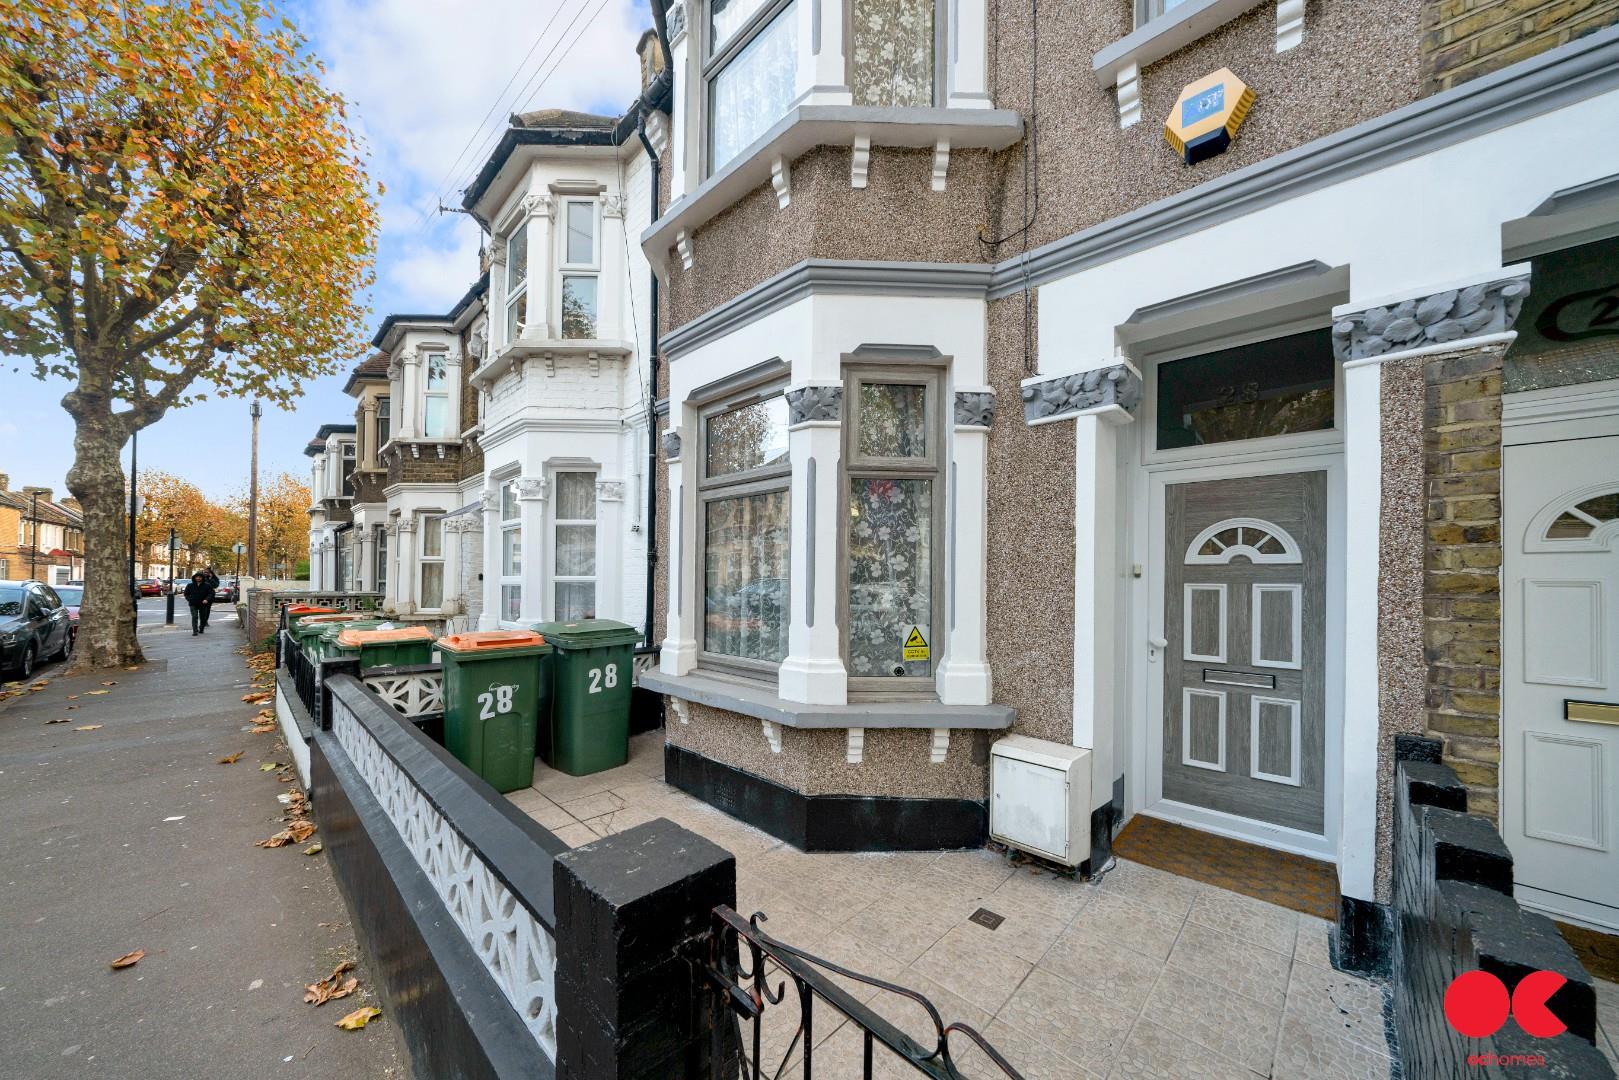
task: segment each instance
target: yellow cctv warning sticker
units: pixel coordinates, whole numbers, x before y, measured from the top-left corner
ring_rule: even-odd
[[[903,650],[903,658],[905,662],[920,661],[925,661],[929,659],[929,646],[918,626],[913,625],[904,643]]]

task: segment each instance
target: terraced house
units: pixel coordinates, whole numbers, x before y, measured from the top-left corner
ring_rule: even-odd
[[[1388,950],[1397,754],[1433,754],[1461,779],[1469,812],[1500,823],[1522,902],[1567,922],[1619,932],[1619,665],[1619,321],[1619,30],[1616,4],[1473,0],[1098,0],[1083,2],[691,0],[666,12],[674,85],[666,206],[641,241],[663,287],[664,492],[660,670],[642,680],[669,698],[669,781],[810,850],[970,847],[994,838],[1096,869],[1127,822],[1161,838],[1187,829],[1241,843],[1205,850],[1279,852],[1328,876],[1342,964],[1375,968]],[[1008,733],[1070,750],[1071,780],[1016,797],[1029,816],[997,818],[1025,774],[991,745]]]

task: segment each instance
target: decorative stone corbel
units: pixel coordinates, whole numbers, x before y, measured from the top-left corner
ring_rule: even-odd
[[[682,450],[682,437],[679,429],[672,429],[663,433],[661,437],[661,445],[664,456],[667,460],[674,460],[679,458]]]
[[[992,426],[996,405],[996,395],[991,391],[967,391],[956,393],[954,405],[954,424],[958,427],[980,427],[987,428]]]
[[[594,378],[600,376],[600,355],[593,350],[588,352],[587,356],[590,376]]]
[[[1119,71],[1116,88],[1121,129],[1129,128],[1140,121],[1142,114],[1139,79],[1139,68],[1134,62]]]
[[[781,750],[781,738],[780,727],[777,723],[767,720],[761,720],[763,732],[773,754],[779,754]]]
[[[624,485],[622,481],[598,480],[595,485],[598,499],[607,502],[622,502],[624,495]]]
[[[554,217],[555,201],[549,192],[531,192],[521,200],[521,206],[528,216],[532,217],[544,214],[548,219]]]
[[[669,124],[666,115],[659,110],[652,110],[647,116],[645,122],[645,130],[655,153],[661,157],[667,149],[669,144]],[[678,8],[682,13],[683,18],[683,8]]]
[[[837,385],[811,385],[789,389],[785,395],[789,411],[789,427],[808,422],[839,422],[841,415],[842,387]]]
[[[851,186],[855,189],[864,189],[867,185],[871,145],[869,135],[860,135],[855,137],[853,144],[851,167]]]
[[[851,727],[847,729],[846,760],[848,764],[859,764],[863,761],[864,728],[858,727]]]
[[[1030,424],[1060,418],[1091,409],[1116,405],[1132,411],[1140,401],[1142,390],[1141,375],[1127,360],[1122,359],[1113,365],[1024,385],[1021,390],[1026,422]]]
[[[777,155],[771,162],[771,180],[777,199],[779,209],[785,209],[791,202],[791,187],[789,163],[784,155]]]
[[[687,26],[687,12],[684,2],[671,6],[666,15],[666,28],[670,46],[674,47],[685,37]]]
[[[525,477],[519,479],[517,483],[517,492],[519,500],[543,500],[548,497],[549,487],[549,479],[542,477]]]
[[[1277,21],[1275,51],[1279,53],[1292,49],[1301,43],[1304,34],[1305,0],[1277,0]]]
[[[1530,287],[1529,276],[1521,275],[1443,291],[1340,316],[1333,325],[1332,336],[1335,357],[1342,362],[1512,330]]]
[[[413,442],[410,445],[411,454],[413,459],[419,460],[420,456],[420,444]]]
[[[602,214],[604,218],[620,218],[624,216],[626,202],[624,196],[619,194],[605,196],[602,203]]]
[[[688,271],[692,269],[694,260],[692,246],[690,237],[686,230],[679,230],[676,236],[676,249],[681,261],[682,268]]]
[[[446,447],[444,443],[440,442],[435,445],[435,447],[439,460],[444,460],[446,455]]]
[[[948,139],[940,137],[936,142],[934,152],[931,180],[931,189],[936,192],[944,192],[946,188],[947,173],[950,157],[950,144]]]
[[[480,509],[486,512],[498,510],[500,503],[500,494],[497,488],[487,488],[479,490],[479,501]]]
[[[930,763],[935,764],[941,764],[945,761],[948,752],[950,736],[950,728],[936,728],[932,730],[930,750]]]

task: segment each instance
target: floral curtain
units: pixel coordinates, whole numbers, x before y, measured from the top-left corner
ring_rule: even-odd
[[[877,106],[926,107],[934,105],[934,0],[855,0],[853,7],[853,45],[851,88],[855,105]]]
[[[925,677],[933,675],[932,659],[906,661],[904,648],[913,626],[928,640],[932,632],[932,484],[931,480],[852,478],[848,559],[849,603],[849,675],[856,677]]]

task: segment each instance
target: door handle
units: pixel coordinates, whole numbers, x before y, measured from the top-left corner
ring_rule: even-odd
[[[1167,640],[1161,637],[1149,638],[1149,662],[1157,662],[1158,652],[1167,648],[1168,643]]]

